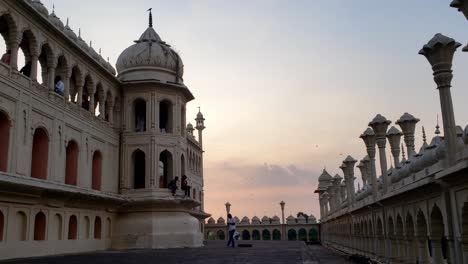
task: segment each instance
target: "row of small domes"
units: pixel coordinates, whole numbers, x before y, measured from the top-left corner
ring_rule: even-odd
[[[249,219],[247,216],[244,216],[241,221],[236,215],[234,218],[237,224],[238,223],[246,223],[259,224],[263,223],[266,224],[270,223],[270,222],[274,224],[276,223],[280,224],[280,218],[276,215],[271,218],[264,216],[260,222],[260,219],[256,216],[254,216],[250,222]],[[219,217],[217,221],[215,221],[211,216],[208,220],[208,224],[225,224],[225,220],[223,217]],[[302,222],[303,219],[305,223],[306,218],[302,215],[296,218],[291,215],[285,219],[289,222],[298,220],[298,222]],[[315,216],[311,215],[310,214],[309,219],[316,221],[316,220]]]
[[[112,65],[107,61],[82,39],[80,32],[78,37],[73,30],[69,27],[68,20],[66,25],[64,25],[60,18],[56,15],[54,9],[50,15],[48,9],[44,6],[40,0],[27,0],[38,12],[40,14],[48,18],[49,21],[57,28],[64,32],[67,36],[78,44],[83,50],[87,52],[97,61],[112,74],[115,75],[116,71]]]

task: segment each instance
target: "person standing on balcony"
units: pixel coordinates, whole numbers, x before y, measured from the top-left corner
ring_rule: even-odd
[[[190,190],[191,186],[188,185],[188,183],[187,176],[185,175],[182,176],[181,185],[181,189],[184,190],[185,194],[185,196],[190,198]]]
[[[55,80],[55,89],[54,89],[56,93],[62,96],[64,95],[64,83],[61,78],[61,76],[57,76]]]
[[[3,54],[1,58],[1,62],[5,63],[6,64],[10,65],[11,55],[11,50],[7,50],[5,54]]]

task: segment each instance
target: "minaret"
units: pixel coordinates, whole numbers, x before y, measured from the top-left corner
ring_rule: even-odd
[[[280,203],[282,214],[282,224],[286,223],[285,222],[284,215],[284,209],[285,203],[286,202],[282,201]]]
[[[205,129],[204,122],[205,119],[204,119],[203,115],[200,110],[200,106],[199,108],[199,111],[195,120],[196,120],[196,128],[198,131],[198,138],[199,144],[201,149],[203,149],[202,131]]]

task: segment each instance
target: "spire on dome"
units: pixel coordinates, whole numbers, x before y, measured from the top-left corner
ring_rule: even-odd
[[[153,28],[151,27],[153,27],[152,12],[152,8],[150,8],[146,11],[149,11],[149,27]]]
[[[435,133],[436,135],[440,135],[441,131],[440,133],[439,127],[440,128],[439,124],[438,115],[437,116],[437,121]]]
[[[405,149],[403,143],[401,144],[402,154],[402,162],[401,160],[402,163],[406,161],[405,153]]]
[[[426,144],[427,144],[426,135],[425,130],[423,125],[422,127],[422,131],[423,143]]]

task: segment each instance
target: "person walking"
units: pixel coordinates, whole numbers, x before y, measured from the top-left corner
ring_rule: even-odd
[[[228,248],[231,244],[232,242],[232,246],[234,249],[235,245],[235,241],[234,236],[236,229],[236,224],[235,220],[230,213],[229,215],[228,213],[228,218],[227,222],[229,234],[228,242],[227,246]]]

